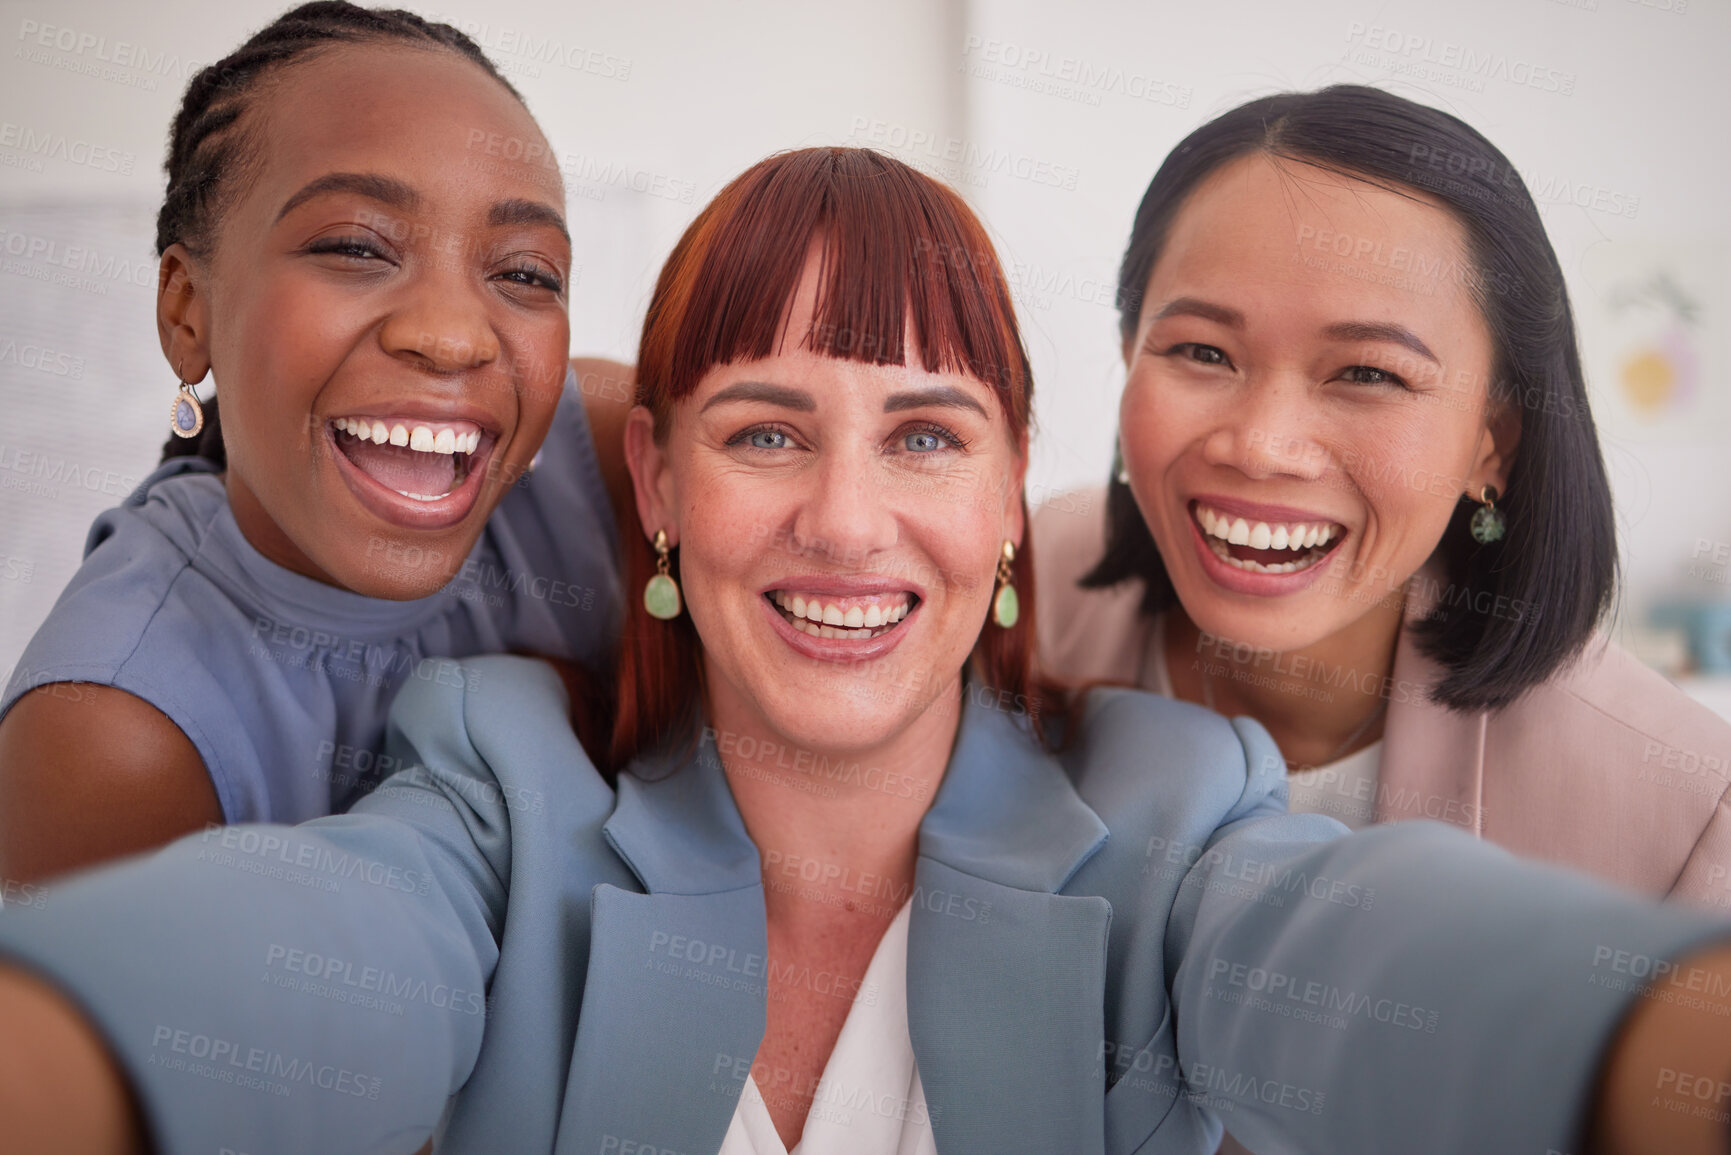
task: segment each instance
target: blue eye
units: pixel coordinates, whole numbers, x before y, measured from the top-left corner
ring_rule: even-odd
[[[751,433],[749,437],[749,443],[753,448],[769,450],[785,448],[788,440],[786,434],[778,430],[768,429],[761,429]]]
[[[934,433],[927,431],[909,433],[904,440],[904,445],[909,451],[917,453],[927,453],[943,448],[945,443],[941,437]]]

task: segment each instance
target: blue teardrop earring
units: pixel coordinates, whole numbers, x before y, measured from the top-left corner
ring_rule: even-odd
[[[171,408],[171,431],[175,436],[185,439],[195,438],[202,431],[204,420],[202,406],[191,384],[185,380],[177,367],[176,375],[180,383]]]

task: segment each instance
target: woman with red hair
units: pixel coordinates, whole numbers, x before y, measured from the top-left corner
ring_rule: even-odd
[[[813,149],[772,157],[733,182],[686,232],[661,277],[648,315],[626,444],[643,536],[609,777],[594,768],[571,731],[559,678],[529,658],[480,658],[455,682],[415,679],[394,707],[392,751],[408,768],[345,815],[293,827],[225,827],[57,888],[48,903],[0,917],[0,1117],[23,1148],[271,1151],[474,1150],[751,1155],[1208,1152],[1223,1132],[1338,1152],[1533,1152],[1592,1140],[1610,1152],[1719,1151],[1720,1127],[1694,1098],[1731,1064],[1731,952],[1723,922],[1631,899],[1428,823],[1399,824],[1348,837],[1332,818],[1284,813],[1281,756],[1260,726],[1133,690],[1096,690],[1067,711],[1029,675],[1030,585],[1023,491],[1030,380],[1001,272],[978,224],[953,192],[869,150]],[[1634,1006],[1640,980],[1689,993]]]

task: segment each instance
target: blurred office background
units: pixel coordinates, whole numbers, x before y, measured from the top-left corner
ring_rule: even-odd
[[[1123,376],[1112,304],[1115,269],[1137,200],[1167,149],[1204,120],[1255,95],[1346,81],[1374,84],[1454,112],[1486,133],[1528,179],[1569,279],[1618,508],[1625,583],[1615,627],[1623,640],[1726,713],[1731,707],[1731,231],[1722,208],[1731,180],[1723,123],[1731,110],[1731,3],[1726,0],[1108,0],[882,0],[847,5],[795,0],[442,0],[411,8],[468,30],[523,92],[562,159],[574,237],[573,350],[630,359],[652,279],[680,230],[723,182],[770,151],[813,144],[871,144],[915,163],[957,187],[987,220],[1015,288],[1039,384],[1031,498],[1106,479]],[[90,518],[116,502],[154,466],[175,382],[154,335],[152,235],[166,131],[187,78],[288,6],[264,0],[181,0],[170,6],[115,0],[3,0],[0,20],[0,405],[0,675],[8,671],[76,565]]]

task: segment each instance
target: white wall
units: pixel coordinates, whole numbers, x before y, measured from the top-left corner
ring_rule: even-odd
[[[1723,569],[1687,573],[1697,541],[1731,542],[1726,369],[1727,229],[1720,211],[1731,173],[1723,138],[1731,89],[1720,55],[1731,40],[1728,0],[1308,0],[1214,0],[1204,3],[899,0],[850,6],[771,0],[659,0],[619,5],[583,0],[442,0],[416,9],[470,30],[523,91],[571,174],[570,212],[580,268],[572,296],[574,349],[627,357],[658,264],[691,214],[728,178],[769,151],[818,143],[879,144],[952,181],[983,213],[1011,267],[1039,380],[1034,492],[1104,479],[1122,378],[1111,306],[1113,275],[1135,205],[1164,152],[1204,119],[1254,95],[1345,80],[1371,82],[1454,111],[1485,132],[1552,202],[1545,213],[1587,332],[1600,423],[1616,486],[1632,608],[1669,593],[1730,596]],[[175,381],[155,348],[149,247],[166,130],[192,63],[221,57],[283,6],[246,0],[145,5],[119,0],[4,0],[0,13],[0,395],[9,419],[0,439],[0,672],[5,671],[76,565],[85,526],[154,463]],[[1650,421],[1632,410],[1609,374],[1620,324],[1603,299],[1612,278],[1640,278],[1654,261],[1678,271],[1702,309],[1690,339],[1702,366],[1694,399]],[[1568,94],[1423,64],[1469,52],[1500,75],[1536,76]],[[24,346],[59,354],[45,367],[24,365]]]

